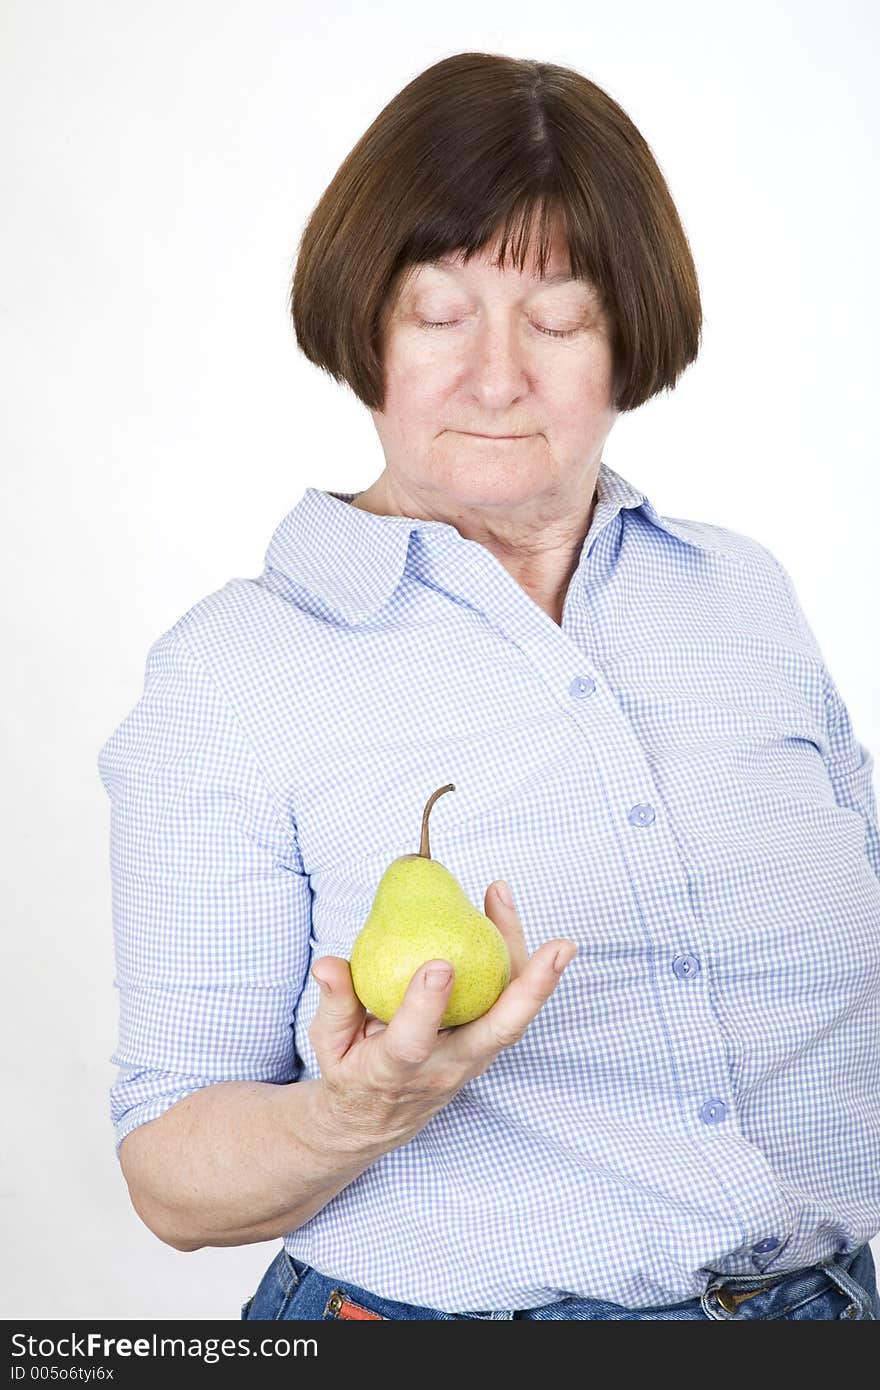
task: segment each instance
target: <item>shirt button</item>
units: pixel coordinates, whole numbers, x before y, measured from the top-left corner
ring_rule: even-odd
[[[633,825],[646,826],[655,820],[655,813],[653,807],[649,805],[637,805],[630,810],[628,818]]]
[[[576,697],[582,697],[591,695],[595,691],[596,683],[590,676],[578,676],[572,683],[569,688],[569,694]]]
[[[752,1252],[758,1254],[768,1253],[779,1247],[780,1241],[775,1238],[766,1238],[757,1243],[752,1246]]]
[[[699,1112],[701,1120],[707,1124],[713,1124],[724,1120],[727,1112],[727,1107],[723,1100],[717,1098],[713,1098],[702,1105]]]
[[[678,955],[673,959],[672,966],[673,971],[679,979],[688,979],[697,975],[700,971],[701,967],[699,959],[692,955],[683,954],[685,955]]]

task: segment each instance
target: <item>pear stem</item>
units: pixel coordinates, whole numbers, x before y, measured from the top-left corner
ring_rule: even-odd
[[[423,813],[421,832],[421,843],[418,857],[431,858],[429,843],[429,829],[428,824],[430,812],[435,802],[439,796],[448,791],[455,790],[454,784],[447,784],[431,794]]]

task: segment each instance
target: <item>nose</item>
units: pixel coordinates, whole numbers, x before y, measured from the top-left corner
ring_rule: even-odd
[[[489,408],[500,409],[527,393],[529,386],[525,349],[521,332],[516,323],[509,321],[491,321],[487,319],[477,325],[468,345],[467,378],[474,398]]]

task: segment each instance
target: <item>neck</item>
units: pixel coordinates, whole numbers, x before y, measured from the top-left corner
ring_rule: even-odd
[[[463,537],[481,544],[494,555],[539,607],[561,626],[564,601],[590,527],[595,506],[595,483],[598,466],[590,479],[588,503],[581,501],[563,513],[547,510],[542,514],[540,503],[532,503],[527,521],[510,512],[502,516],[500,509],[483,510],[479,513],[452,505],[441,513],[403,494],[385,471],[367,490],[355,496],[351,505],[377,515],[397,515],[444,522],[453,525]]]

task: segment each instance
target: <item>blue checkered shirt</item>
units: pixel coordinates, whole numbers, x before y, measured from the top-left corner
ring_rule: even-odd
[[[190,608],[148,651],[143,694],[99,751],[99,773],[111,802],[110,864],[120,1021],[110,1102],[116,1141],[198,1088],[243,1078],[281,1085],[320,1075],[308,1031],[319,997],[309,964],[325,953],[348,958],[389,861],[417,850],[422,810],[435,788],[455,784],[431,811],[431,848],[480,910],[492,879],[509,881],[530,951],[554,936],[575,939],[580,952],[524,1036],[463,1087],[410,1141],[379,1159],[283,1241],[291,1255],[387,1298],[453,1311],[532,1307],[575,1294],[635,1307],[678,1302],[703,1292],[711,1273],[785,1272],[863,1243],[880,1231],[880,853],[870,754],[859,742],[784,568],[760,542],[726,528],[659,515],[646,496],[603,463],[592,521],[567,591],[561,627],[534,601],[490,551],[449,524],[368,513],[348,505],[355,495],[309,488],[275,530],[259,578],[234,578]]]

